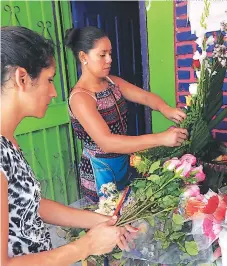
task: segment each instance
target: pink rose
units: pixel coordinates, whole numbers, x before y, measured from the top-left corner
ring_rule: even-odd
[[[181,163],[185,162],[185,161],[191,164],[191,165],[195,165],[196,163],[196,157],[191,154],[187,154],[183,155],[180,159]]]
[[[204,235],[213,240],[215,240],[216,236],[213,231],[213,221],[207,218],[206,217],[203,221],[203,229]]]
[[[204,181],[206,176],[203,171],[203,166],[201,165],[198,167],[196,167],[192,169],[192,173],[195,174],[195,178],[196,178],[198,182]]]
[[[163,167],[171,171],[175,169],[177,166],[181,164],[181,162],[177,157],[173,157],[173,158],[169,160],[164,163]]]
[[[189,186],[188,186],[186,191],[183,193],[184,197],[188,198],[189,197],[196,197],[200,195],[200,188],[196,185],[191,185]]]
[[[206,217],[203,221],[203,231],[205,236],[206,234],[206,236],[214,241],[218,236],[221,230],[221,226],[220,223],[215,222],[214,220],[207,218]]]
[[[176,168],[176,173],[180,173],[180,176],[185,177],[189,177],[190,173],[192,169],[191,163],[190,163],[186,161],[184,161],[181,165]]]

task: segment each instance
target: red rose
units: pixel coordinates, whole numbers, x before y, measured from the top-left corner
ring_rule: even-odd
[[[218,207],[219,203],[219,199],[217,195],[215,195],[208,199],[208,201],[207,205],[203,208],[202,212],[206,214],[213,214],[215,212]]]
[[[193,65],[192,63],[193,68],[198,69],[200,68],[200,61],[198,60],[193,60]]]

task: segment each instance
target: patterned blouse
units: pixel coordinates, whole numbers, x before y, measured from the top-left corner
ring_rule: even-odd
[[[25,159],[21,151],[16,149],[16,148],[9,140],[2,136],[0,136],[0,146],[1,154],[0,169],[5,175],[8,182],[8,197],[9,219],[8,253],[8,256],[11,257],[50,250],[52,247],[50,235],[38,212],[38,210],[41,198],[40,185],[34,175],[32,170]]]
[[[126,102],[120,91],[119,87],[112,82],[113,81],[108,81],[108,87],[103,91],[96,93],[95,94],[97,109],[109,127],[111,133],[115,134],[126,135],[127,131],[127,113],[128,111]],[[98,201],[98,196],[96,192],[95,181],[93,172],[91,164],[89,159],[88,159],[83,152],[79,166],[80,179],[80,183],[83,196],[87,196],[94,201]],[[79,139],[83,141],[84,148],[90,153],[96,157],[109,158],[119,156],[119,154],[109,153],[105,153],[91,138],[87,133],[79,122],[73,115],[69,107],[70,118],[71,116],[72,125],[76,135]],[[69,104],[71,98],[73,94],[70,95]]]

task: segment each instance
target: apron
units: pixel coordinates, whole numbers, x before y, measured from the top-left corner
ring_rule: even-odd
[[[98,158],[93,156],[89,153],[87,149],[84,149],[84,155],[88,158],[89,158],[91,163],[95,180],[96,188],[98,196],[102,196],[102,193],[100,191],[102,185],[111,182],[115,184],[118,190],[123,190],[130,183],[131,177],[132,176],[129,170],[130,168],[129,159],[129,155],[121,155],[117,157],[113,158]]]

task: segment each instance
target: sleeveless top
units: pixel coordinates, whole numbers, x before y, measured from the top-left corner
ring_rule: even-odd
[[[40,184],[36,179],[32,170],[24,157],[22,152],[15,147],[9,140],[2,136],[0,136],[0,146],[1,154],[0,169],[5,175],[8,182],[8,197],[9,219],[8,253],[8,256],[11,257],[45,251],[52,249],[50,235],[38,212],[39,205],[41,199]]]
[[[85,90],[83,92],[88,94],[96,100],[97,109],[100,114],[107,124],[112,134],[127,135],[127,112],[128,112],[126,100],[124,98],[118,86],[114,84],[114,82],[107,77],[108,84],[108,88],[103,91],[92,94],[93,93]],[[94,175],[90,161],[83,152],[79,166],[80,182],[81,190],[83,195],[88,197],[94,201],[98,201],[98,196],[96,191]],[[69,106],[69,112],[73,128],[76,135],[83,143],[83,147],[91,154],[96,157],[105,158],[110,158],[120,156],[120,154],[110,153],[105,153],[92,139],[87,133],[84,129],[80,123],[73,115],[71,111]],[[71,99],[75,92],[69,97],[69,104]]]

